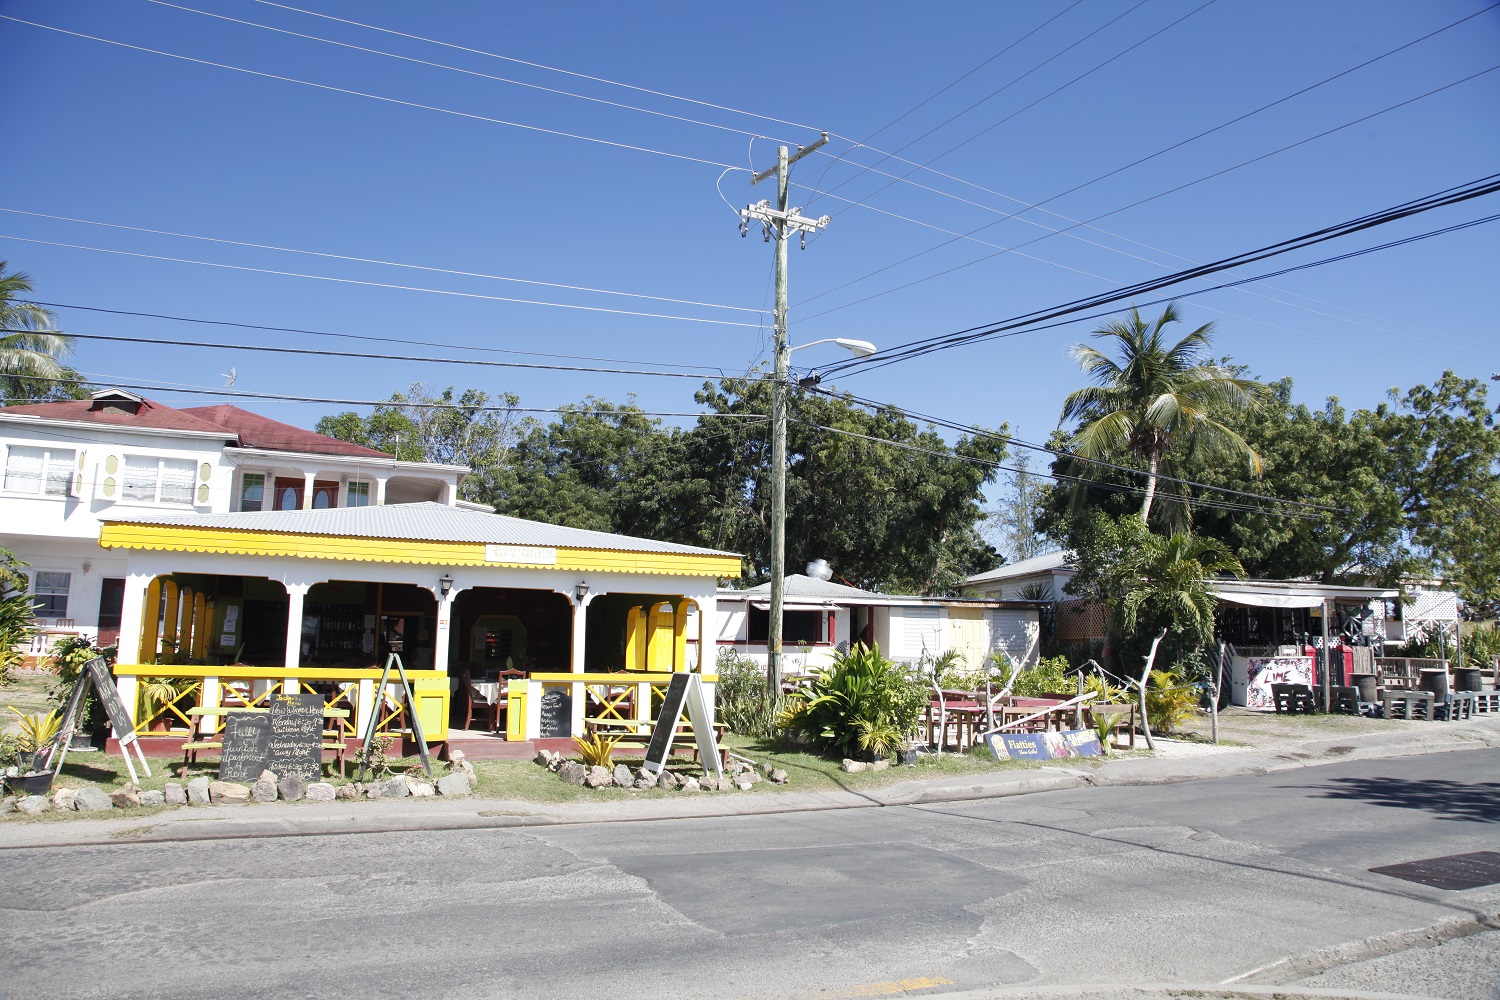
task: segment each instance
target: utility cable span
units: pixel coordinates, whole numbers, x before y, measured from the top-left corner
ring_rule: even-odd
[[[49,332],[81,340],[220,350],[245,351],[304,356],[466,366],[529,370],[542,370],[584,373],[722,381],[735,376],[707,373],[675,372],[647,369],[631,369],[472,359],[432,357],[335,351],[248,344],[223,344],[161,338],[148,338],[82,333],[58,330]],[[12,328],[0,328],[0,335],[33,332]]]
[[[0,206],[0,212],[35,218],[247,248],[296,254],[340,261],[393,267],[461,277],[469,277],[593,294],[607,295],[763,315],[767,310],[687,299],[623,291],[432,266],[415,264],[206,236],[24,210]]]
[[[1174,294],[1132,304],[1132,308],[1146,308],[1239,286],[1368,254],[1393,248],[1499,220],[1500,213],[1449,226],[1358,250],[1265,273],[1251,277],[1217,284],[1204,288]],[[996,332],[974,337],[969,343],[1013,337],[1105,318],[1118,313],[1121,309],[1109,309],[1085,316],[1077,316],[1055,322]],[[906,359],[898,357],[842,374],[853,375],[863,374]],[[1410,360],[1428,360],[1400,355],[1395,355]],[[831,367],[826,374],[835,374]]]
[[[1145,488],[1131,485],[1104,483],[1068,475],[1024,469],[977,457],[960,455],[950,451],[942,451],[845,429],[831,427],[795,418],[788,419],[810,428],[935,457],[970,463],[978,466],[1054,480],[1058,482],[1069,482],[1115,492],[1143,495]],[[1247,513],[1257,513],[1302,519],[1313,519],[1322,516],[1311,512],[1276,511],[1260,506],[1233,503],[1205,498],[1195,498],[1184,502],[1201,507]]]
[[[1081,463],[1137,475],[1148,475],[1147,471],[1101,459],[1087,458],[1076,453],[1055,449],[1006,434],[905,408],[895,404],[864,398],[848,393],[812,386],[809,391],[831,398],[846,400],[874,412],[885,411],[906,419],[924,422],[977,437],[987,438],[1025,449]],[[1340,512],[1345,508],[1212,485],[1158,473],[1157,481],[1268,502],[1330,512]]]
[[[146,0],[151,3],[184,12],[310,41],[435,69],[439,69],[514,86],[670,120],[733,133],[744,136],[756,136],[757,132],[623,103],[447,64],[354,44],[198,9],[162,0]]]
[[[816,318],[882,297],[1017,251],[1040,241],[1093,223],[1291,150],[1484,76],[1500,68],[1498,64],[1437,88],[1326,130],[1112,210],[1010,247],[998,247],[997,251],[866,296],[846,302],[806,317],[804,321]],[[996,246],[976,238],[976,234],[1012,217],[1008,215],[962,233],[938,230],[950,234],[952,238],[817,294],[805,302],[866,280],[959,241],[971,241],[987,246]],[[920,225],[924,224],[911,219],[902,219]]]
[[[1326,85],[1439,35],[1500,6],[1500,3],[1494,3],[1380,54],[1207,129],[1037,202],[1032,203],[932,168],[929,162],[924,164],[902,158],[894,153],[888,153],[883,156],[991,195],[1022,205],[1021,211],[1006,214],[978,229],[970,231],[970,235],[1018,216],[1029,210],[1034,210],[1114,175],[1144,163],[1229,127]],[[1163,254],[1167,252],[1113,233],[1107,232],[1046,209],[1045,214],[1092,229]],[[951,240],[887,266],[872,274],[894,267],[953,242]],[[864,279],[860,278],[812,296],[803,302],[807,302]],[[946,197],[958,198],[929,188],[925,188]],[[853,164],[863,170],[874,170],[859,164]],[[853,150],[846,150],[839,156],[845,156]],[[1000,214],[1001,209],[986,209]],[[893,178],[897,175],[882,174]],[[820,155],[831,155],[820,151]]]
[[[121,256],[283,277],[294,277],[340,284],[499,302],[644,318],[758,329],[760,324],[739,321],[687,316],[538,300],[347,278],[310,273],[223,263],[130,251],[119,250],[4,234],[0,234],[0,238],[18,242]]]
[[[1500,174],[1492,174],[1482,178],[1350,220],[1213,262],[1070,302],[1058,307],[1035,311],[1005,320],[973,326],[956,332],[910,342],[888,351],[879,352],[869,358],[835,364],[828,369],[829,374],[899,359],[903,360],[975,340],[1131,298],[1200,277],[1249,264],[1426,212],[1491,194],[1500,189]]]
[[[625,359],[540,352],[404,338],[385,337],[368,334],[358,334],[190,317],[134,310],[114,309],[76,304],[29,300],[32,304],[51,309],[77,310],[110,315],[138,317],[183,323],[342,339],[376,343],[385,343],[499,354],[626,365],[641,365],[654,364],[666,368],[677,368],[691,371],[705,369],[723,374],[723,367],[703,365],[683,365],[664,362],[650,362],[638,359]]]
[[[360,97],[385,103],[423,110],[565,138],[722,168],[730,165],[713,160],[538,126],[370,93],[237,66],[132,44],[1,14],[0,19],[135,51],[272,80],[305,86],[324,91]]]
[[[250,399],[275,402],[309,403],[345,406],[457,410],[477,412],[552,413],[556,414],[649,416],[664,417],[697,417],[763,420],[770,419],[763,414],[726,413],[713,411],[685,412],[578,408],[564,407],[546,408],[496,405],[468,406],[455,402],[439,403],[388,399],[378,400],[322,397],[214,388],[166,387],[140,383],[115,381],[106,378],[90,380],[84,383],[106,388],[118,388],[140,391]],[[31,381],[61,384],[78,384],[76,379],[34,377]]]

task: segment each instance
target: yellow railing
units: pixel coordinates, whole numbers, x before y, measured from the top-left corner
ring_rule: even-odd
[[[639,732],[645,732],[657,716],[674,673],[637,671],[614,672],[550,673],[537,672],[529,675],[529,680],[547,686],[572,686],[574,700],[593,698],[594,711],[584,711],[584,727],[600,723],[632,726]],[[715,683],[718,678],[717,674],[701,674],[704,683]],[[690,722],[683,717],[684,732],[691,732]]]
[[[126,664],[114,666],[115,675],[144,681],[154,678],[172,678],[190,682],[180,686],[177,698],[162,706],[146,705],[143,684],[137,684],[136,733],[142,735],[163,734],[162,721],[167,723],[166,733],[178,735],[192,734],[197,725],[205,735],[220,731],[224,723],[223,715],[206,715],[197,720],[188,715],[189,708],[268,707],[272,698],[287,688],[289,680],[304,688],[309,684],[334,684],[333,690],[324,689],[325,708],[347,710],[348,717],[337,720],[346,737],[363,736],[362,720],[367,720],[369,715],[360,711],[361,690],[367,688],[371,711],[378,712],[377,732],[398,733],[407,727],[403,708],[373,689],[382,672],[375,668],[304,668],[192,665]],[[415,688],[419,679],[429,681],[447,676],[434,670],[406,670]],[[205,694],[213,691],[211,704],[205,703]]]

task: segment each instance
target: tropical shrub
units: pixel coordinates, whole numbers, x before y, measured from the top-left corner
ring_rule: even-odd
[[[858,644],[813,675],[809,693],[791,696],[779,721],[790,733],[847,756],[858,751],[877,754],[889,753],[909,737],[931,697],[926,684],[906,667],[882,656],[877,648]]]
[[[596,732],[583,736],[574,736],[573,740],[579,751],[579,762],[588,767],[599,766],[607,768],[613,768],[612,752],[621,738],[607,736]]]
[[[24,659],[24,649],[29,646],[35,632],[34,601],[30,595],[23,593],[15,593],[0,600],[0,685],[10,683],[10,672]]]
[[[1037,664],[1021,672],[1012,690],[1013,695],[1023,697],[1034,697],[1045,694],[1067,692],[1076,687],[1076,682],[1065,676],[1070,664],[1066,657],[1059,656],[1040,660]]]
[[[716,718],[728,731],[742,735],[772,739],[779,734],[778,720],[782,709],[781,699],[773,697],[767,688],[766,671],[756,663],[731,649],[724,649],[719,652],[716,662]]]
[[[1200,692],[1197,686],[1189,683],[1178,673],[1161,670],[1152,670],[1146,690],[1146,711],[1148,725],[1152,732],[1167,733],[1174,731],[1192,717],[1200,699]]]
[[[24,714],[12,706],[7,706],[8,710],[18,718],[20,750],[24,753],[34,753],[51,743],[55,738],[60,727],[61,719],[57,711],[53,710],[44,715],[40,713]]]
[[[97,656],[103,656],[108,664],[114,664],[118,646],[96,647],[90,637],[78,635],[66,637],[55,642],[44,666],[57,675],[58,680],[49,693],[50,702],[60,708],[64,705],[85,664]],[[84,732],[96,732],[108,723],[105,712],[90,686],[84,693],[86,706],[80,730]]]

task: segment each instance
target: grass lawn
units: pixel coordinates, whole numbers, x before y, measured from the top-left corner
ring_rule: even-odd
[[[48,689],[57,682],[56,674],[18,671],[13,673],[11,683],[0,687],[0,707],[13,706],[23,714],[46,713],[51,707],[48,701]],[[0,721],[0,732],[19,729],[15,716],[8,711],[2,711]]]

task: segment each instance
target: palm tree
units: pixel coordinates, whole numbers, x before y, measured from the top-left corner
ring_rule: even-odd
[[[1252,473],[1259,474],[1262,460],[1238,433],[1214,419],[1213,414],[1239,413],[1256,407],[1268,388],[1212,363],[1210,351],[1213,324],[1205,324],[1169,347],[1164,341],[1164,328],[1181,317],[1171,303],[1154,323],[1148,324],[1135,309],[1127,320],[1112,322],[1093,332],[1095,338],[1113,338],[1122,356],[1118,363],[1096,348],[1080,344],[1071,348],[1071,355],[1096,384],[1073,392],[1066,398],[1059,424],[1074,418],[1081,423],[1069,446],[1083,459],[1105,459],[1130,453],[1147,462],[1147,481],[1140,514],[1143,520],[1149,516],[1164,455],[1174,441],[1187,439],[1202,453],[1246,461]]]
[[[0,378],[9,400],[13,389],[28,379],[67,379],[75,373],[57,360],[71,351],[72,339],[56,331],[53,313],[31,302],[19,301],[17,297],[33,290],[29,275],[18,271],[6,272],[7,261],[0,260]],[[57,383],[48,382],[48,388]]]

